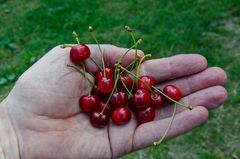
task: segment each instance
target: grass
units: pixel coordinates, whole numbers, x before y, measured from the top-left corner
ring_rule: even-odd
[[[194,1],[182,0],[145,0],[115,1],[99,0],[95,1],[73,0],[43,0],[39,1],[35,0],[24,0],[20,1],[16,0],[0,0],[0,99],[3,99],[11,89],[17,79],[20,75],[46,52],[51,48],[61,43],[72,43],[71,31],[77,30],[81,36],[81,41],[89,43],[94,43],[87,32],[88,25],[93,25],[98,33],[99,40],[105,43],[111,43],[119,46],[126,47],[130,46],[131,40],[123,29],[124,24],[135,28],[137,37],[144,39],[141,48],[146,53],[153,53],[154,57],[162,57],[182,53],[199,53],[205,56],[209,62],[209,66],[219,66],[223,68],[227,71],[229,79],[226,85],[229,92],[229,99],[221,108],[211,111],[208,122],[195,130],[185,135],[163,144],[157,148],[152,147],[127,155],[122,159],[143,158],[184,159],[223,159],[227,158],[240,159],[240,140],[239,136],[240,126],[240,96],[238,95],[240,91],[239,77],[240,71],[240,39],[239,35],[240,31],[240,4],[238,0],[198,0]]]

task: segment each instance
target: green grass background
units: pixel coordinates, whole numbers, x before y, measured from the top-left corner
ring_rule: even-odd
[[[151,53],[157,58],[182,53],[199,53],[205,56],[209,62],[209,66],[219,66],[225,69],[228,75],[229,79],[226,85],[229,92],[229,99],[221,108],[211,111],[207,123],[187,134],[168,142],[157,148],[152,147],[127,155],[123,159],[149,158],[160,159],[240,159],[240,86],[239,82],[240,74],[240,5],[239,0],[140,0],[119,1],[100,0],[95,1],[75,0],[0,0],[0,99],[3,99],[11,89],[17,79],[22,73],[51,48],[62,43],[72,43],[71,31],[76,30],[80,34],[82,43],[94,43],[87,30],[88,25],[92,25],[98,33],[99,40],[103,43],[109,43],[128,48],[131,44],[131,39],[123,28],[125,24],[133,27],[138,38],[144,38],[140,48],[147,53]]]

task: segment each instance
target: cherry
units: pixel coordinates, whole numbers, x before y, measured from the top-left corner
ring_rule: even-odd
[[[164,87],[163,92],[164,94],[175,100],[179,100],[181,98],[182,94],[179,88],[173,85],[168,85]],[[168,99],[167,101],[169,102],[173,102],[172,101]]]
[[[114,78],[114,73],[113,69],[112,69],[108,67],[106,68],[105,69],[106,77],[113,78]],[[96,75],[97,80],[101,80],[104,75],[104,71],[102,70],[103,71],[98,71]]]
[[[91,94],[94,95],[98,96],[100,99],[105,99],[106,95],[102,94],[97,86],[94,86],[91,91]]]
[[[134,102],[134,98],[132,96],[129,101],[128,106],[133,112],[137,112],[138,110],[138,109],[135,104]]]
[[[136,107],[139,109],[146,108],[144,107],[148,106],[151,101],[151,97],[147,90],[141,89],[139,89],[134,93],[133,98],[134,102]]]
[[[156,83],[155,79],[151,76],[141,76],[139,81],[138,79],[138,88],[141,89],[149,90],[149,88],[150,88],[156,84]]]
[[[85,95],[81,97],[79,101],[79,104],[81,108],[84,112],[91,112],[97,108],[99,104],[100,101],[99,100],[98,96],[94,95],[89,95],[91,96]]]
[[[109,120],[109,116],[104,114],[102,114],[99,112],[96,111],[94,112],[90,115],[90,121],[93,126],[98,128],[102,128],[107,125],[107,124]]]
[[[110,101],[112,107],[115,109],[122,106],[126,106],[126,105],[128,101],[128,96],[126,92],[122,91],[118,91],[114,93],[113,94]]]
[[[155,89],[151,95],[151,105],[156,108],[160,108],[163,107],[164,103],[164,97],[157,91]]]
[[[100,101],[99,105],[98,106],[96,111],[99,112],[101,112],[103,109],[106,103],[107,102]],[[103,114],[108,115],[112,112],[110,111],[112,111],[110,106],[108,105],[107,105],[103,113]]]
[[[131,118],[131,114],[127,107],[120,107],[115,110],[114,111],[112,114],[112,119],[113,123],[115,123],[117,125],[122,125],[128,123]]]
[[[98,86],[100,93],[105,94],[109,94],[111,93],[114,86],[114,82],[113,78],[105,77],[101,77],[103,78],[99,80],[97,84],[98,84]]]
[[[124,83],[126,87],[130,90],[131,89],[133,84],[133,80],[130,76],[129,74],[123,73],[121,73],[119,78],[120,78],[118,81],[117,86],[118,90],[121,90],[126,91],[126,89],[123,84]]]
[[[90,57],[90,50],[87,45],[83,44],[79,45],[77,45],[72,47],[70,51],[70,60],[75,64],[79,64],[84,60]]]
[[[153,120],[154,120],[155,116],[155,110],[151,107],[146,107],[145,109],[141,110],[138,111],[136,117],[138,122],[140,123],[144,123],[149,122]]]

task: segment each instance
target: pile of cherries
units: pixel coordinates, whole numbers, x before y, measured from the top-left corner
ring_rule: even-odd
[[[132,115],[136,115],[137,122],[140,124],[152,121],[155,117],[155,109],[161,109],[167,103],[180,103],[176,101],[182,97],[180,89],[173,85],[167,85],[161,90],[155,86],[156,84],[154,77],[148,75],[140,76],[138,74],[139,68],[145,56],[141,58],[137,54],[137,49],[136,52],[135,59],[127,66],[122,66],[121,64],[124,57],[130,50],[130,49],[121,56],[113,68],[105,67],[103,56],[104,55],[99,44],[99,53],[101,53],[102,61],[102,67],[98,64],[90,57],[91,53],[87,45],[83,44],[80,44],[76,33],[74,32],[74,36],[79,44],[70,46],[70,60],[75,65],[67,65],[76,69],[84,76],[88,90],[88,94],[80,97],[79,101],[79,105],[82,111],[88,113],[90,122],[94,127],[101,128],[105,127],[109,123],[110,119],[114,124],[119,125],[127,124],[131,119]],[[92,74],[87,69],[85,62],[86,59],[90,59],[98,66],[99,70],[94,76],[95,82],[88,80],[87,73]],[[134,46],[140,45],[140,41],[133,40],[135,41]],[[92,34],[91,34],[95,40],[97,38]],[[90,32],[92,32],[92,28],[90,28]]]

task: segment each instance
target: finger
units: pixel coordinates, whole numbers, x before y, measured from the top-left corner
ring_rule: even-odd
[[[192,110],[186,110],[176,115],[175,119],[169,133],[166,138],[166,140],[180,135],[189,131],[203,123],[203,122],[207,120],[208,116],[208,110],[203,107],[199,106]],[[171,119],[172,118],[168,118],[161,120],[157,120],[147,123],[140,125],[136,130],[133,140],[133,144],[134,150],[142,149],[143,148],[152,145],[154,141],[156,141],[160,139],[167,127]]]
[[[202,89],[206,89],[205,88],[217,85],[223,85],[225,84],[227,80],[227,76],[224,70],[218,67],[211,67],[199,73],[185,77],[172,80],[164,82],[164,83],[157,85],[158,88],[162,88],[167,85],[170,84],[172,84],[176,86],[180,89],[183,96],[185,96]]]
[[[221,86],[214,86],[196,92],[185,97],[180,100],[181,103],[186,103],[184,104],[192,105],[193,107],[201,105],[202,106],[208,109],[216,108],[218,106],[224,103],[224,102],[227,98],[227,92],[225,88]],[[171,116],[173,110],[173,106],[169,105],[166,105],[164,108],[156,110],[156,118],[154,119],[158,120],[166,118]],[[178,106],[177,109],[177,111],[178,113],[184,110],[182,107]]]
[[[105,63],[106,67],[111,67],[113,68],[119,59],[125,52],[129,50],[130,49],[117,47],[113,45],[101,45],[101,48],[103,52],[104,58]],[[102,66],[102,62],[101,57],[102,59],[101,53],[97,45],[88,45],[90,49],[91,53],[91,57],[101,66]],[[125,66],[129,64],[133,61],[135,57],[136,51],[135,49],[131,49],[124,57],[122,61],[122,65]],[[95,63],[90,60],[92,59],[87,59],[86,62],[87,66],[92,73],[97,73],[95,72],[99,70]],[[141,57],[145,54],[140,50],[137,50],[137,55]]]
[[[178,55],[166,58],[157,59],[145,61],[142,65],[140,70],[140,74],[145,75],[150,75],[155,78],[156,81],[159,82],[166,80],[174,79],[178,77],[181,77],[197,73],[198,72],[205,70],[207,66],[207,61],[203,56],[196,54],[181,54],[183,55]]]

